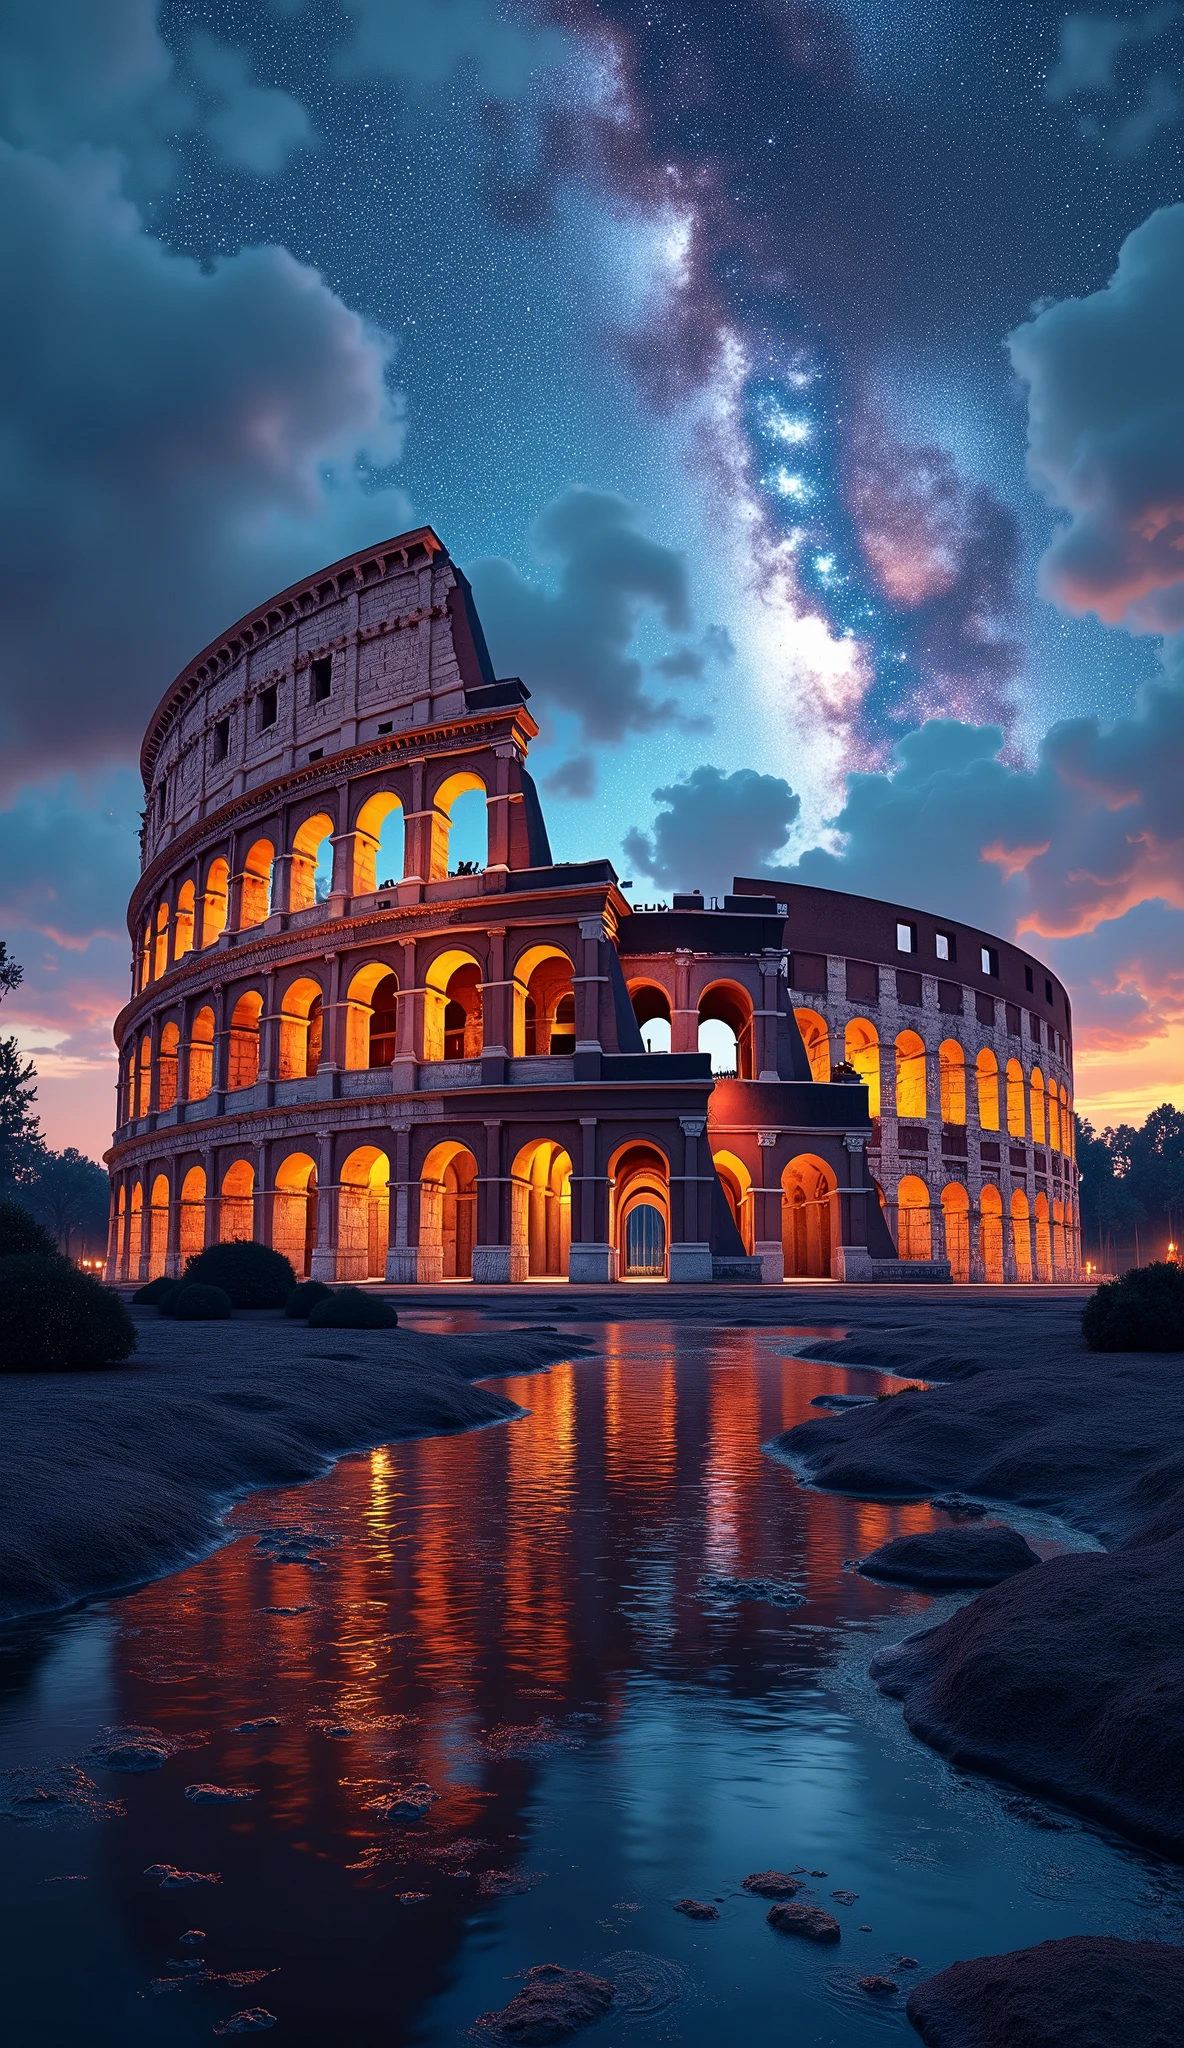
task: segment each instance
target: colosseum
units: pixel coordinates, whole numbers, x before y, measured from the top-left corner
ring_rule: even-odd
[[[865,1280],[1054,1281],[1079,1272],[1069,1004],[1065,989],[1029,954],[980,931],[915,909],[769,879],[738,879],[722,901],[686,893],[666,907],[635,906],[609,861],[555,862],[526,758],[537,729],[521,682],[495,678],[467,582],[426,527],[325,568],[251,613],[192,661],[162,699],[145,734],[141,876],[129,907],[134,992],[118,1020],[118,1123],[111,1152],[110,1277],[126,1281],[176,1273],[208,1241],[253,1236],[284,1250],[299,1273],[330,1280],[447,1283]]]

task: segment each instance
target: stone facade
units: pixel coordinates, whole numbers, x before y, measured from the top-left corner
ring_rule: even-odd
[[[817,993],[792,986],[798,900],[825,893],[741,881],[720,908],[677,897],[671,911],[634,910],[608,862],[554,863],[526,755],[537,730],[521,683],[494,677],[468,587],[435,534],[423,528],[318,573],[251,614],[191,663],[156,708],[141,753],[146,797],[141,876],[129,907],[134,993],[115,1025],[120,1067],[108,1272],[126,1281],[179,1272],[189,1254],[216,1239],[257,1237],[286,1251],[298,1272],[325,1279],[504,1284],[569,1277],[574,1281],[947,1277],[939,1223],[924,1242],[912,1214],[897,1253],[905,1119],[872,1116],[867,1088],[816,1039],[849,1021],[843,935],[855,910],[895,917],[893,909],[835,896]],[[476,802],[485,816],[481,857],[461,862],[451,850],[460,802]],[[986,1152],[966,1152],[959,1183],[981,1208]],[[884,1045],[898,1017],[886,979],[872,1007]],[[936,1046],[937,981],[928,977],[917,1017]],[[735,1049],[715,1062],[698,1047],[705,1023]],[[1044,1185],[1069,1198],[1070,1161],[1058,1177],[1044,1157]],[[1027,1183],[1038,1200],[1040,1149],[1026,1143]],[[985,1269],[974,1223],[964,1261],[968,1273]]]

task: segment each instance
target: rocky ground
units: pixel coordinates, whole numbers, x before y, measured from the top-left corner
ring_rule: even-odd
[[[116,1591],[189,1562],[219,1540],[221,1515],[233,1499],[256,1487],[290,1484],[323,1472],[336,1457],[391,1440],[463,1429],[510,1418],[520,1411],[501,1394],[472,1381],[544,1367],[580,1347],[578,1338],[519,1328],[465,1336],[422,1335],[409,1331],[313,1331],[277,1316],[239,1316],[223,1324],[177,1324],[136,1308],[139,1348],[128,1363],[99,1372],[0,1376],[0,1620],[58,1609],[88,1596]]]

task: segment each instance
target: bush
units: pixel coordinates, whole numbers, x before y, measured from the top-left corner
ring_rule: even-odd
[[[81,1272],[57,1254],[24,1253],[0,1257],[0,1372],[60,1371],[93,1368],[125,1360],[136,1347],[136,1329],[121,1300],[90,1275]]]
[[[176,1279],[161,1275],[150,1281],[136,1291],[132,1297],[132,1304],[142,1306],[159,1306],[161,1299],[179,1285]]]
[[[395,1328],[399,1322],[395,1310],[377,1296],[369,1295],[354,1287],[345,1287],[334,1292],[328,1300],[324,1300],[308,1315],[309,1328],[347,1328],[358,1329]]]
[[[334,1295],[334,1290],[322,1282],[309,1280],[298,1284],[288,1298],[284,1308],[285,1316],[290,1319],[307,1319],[314,1308]]]
[[[175,1303],[185,1282],[174,1280],[156,1296],[156,1305],[159,1315],[169,1317],[175,1313]]]
[[[1184,1271],[1178,1266],[1164,1261],[1130,1269],[1120,1279],[1100,1285],[1085,1305],[1082,1315],[1082,1333],[1091,1349],[1106,1351],[1184,1351]]]
[[[235,1309],[283,1309],[296,1284],[296,1275],[290,1262],[283,1254],[255,1241],[235,1241],[212,1245],[188,1260],[184,1276],[186,1281],[223,1289]]]
[[[0,1200],[0,1257],[28,1254],[50,1257],[58,1256],[58,1248],[52,1237],[20,1203],[9,1199]]]
[[[220,1287],[187,1281],[177,1289],[175,1298],[170,1301],[169,1314],[177,1320],[226,1320],[231,1314],[232,1305],[229,1295]]]

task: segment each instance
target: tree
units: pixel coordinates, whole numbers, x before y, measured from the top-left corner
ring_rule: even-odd
[[[18,1187],[28,1182],[42,1145],[38,1120],[31,1107],[36,1095],[35,1069],[31,1061],[23,1061],[15,1037],[0,1038],[0,1186]],[[0,1001],[23,982],[23,969],[8,953],[6,942],[0,941]]]
[[[1163,1104],[1151,1112],[1136,1135],[1131,1155],[1130,1175],[1133,1188],[1149,1215],[1165,1219],[1168,1237],[1179,1241],[1179,1224],[1184,1212],[1184,1113],[1170,1104]]]
[[[1088,1248],[1091,1243],[1107,1264],[1114,1263],[1114,1243],[1126,1241],[1144,1213],[1130,1180],[1130,1142],[1139,1136],[1130,1126],[1122,1126],[1119,1133],[1109,1129],[1098,1136],[1088,1118],[1077,1117],[1077,1160],[1080,1176],[1080,1199],[1084,1242]]]
[[[89,1249],[99,1253],[105,1248],[109,1205],[109,1182],[105,1170],[72,1146],[59,1153],[49,1151],[42,1153],[33,1183],[21,1193],[30,1211],[52,1231],[60,1250],[70,1256],[75,1236],[79,1254]]]

